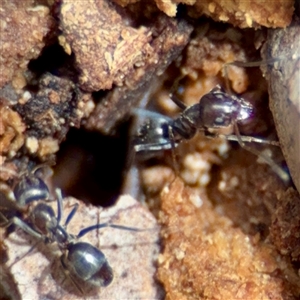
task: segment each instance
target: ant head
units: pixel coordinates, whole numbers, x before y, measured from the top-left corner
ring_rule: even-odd
[[[222,90],[218,85],[209,93],[203,96],[200,100],[200,115],[199,120],[202,126],[206,128],[222,128],[227,127],[235,123],[242,123],[247,121],[253,117],[253,109],[252,105],[241,98],[227,93]]]
[[[49,190],[46,184],[44,179],[52,176],[53,172],[50,167],[49,163],[44,163],[38,165],[32,169],[19,172],[15,171],[3,166],[0,166],[0,172],[6,172],[12,175],[14,179],[13,184],[13,191],[15,199],[19,207],[23,207],[33,201],[38,200],[46,200],[50,197]]]
[[[43,199],[44,200],[48,199],[50,194],[49,195],[49,190],[45,182],[34,174],[29,174],[26,176],[22,176],[22,177],[13,190],[15,198],[18,204],[22,207],[23,207],[30,203],[30,202]]]

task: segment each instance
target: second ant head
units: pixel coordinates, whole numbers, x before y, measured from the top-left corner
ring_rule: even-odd
[[[208,129],[211,128],[221,128],[229,126],[233,124],[233,123],[242,124],[251,120],[254,116],[254,110],[253,106],[242,98],[227,93],[218,85],[212,90],[207,94],[206,94],[200,99],[199,108],[200,116],[198,117],[198,121],[197,128],[203,127]]]

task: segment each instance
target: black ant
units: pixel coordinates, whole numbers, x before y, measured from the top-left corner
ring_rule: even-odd
[[[26,175],[22,175],[19,181],[13,189],[14,196],[18,207],[28,210],[28,218],[14,216],[8,219],[1,213],[2,218],[5,220],[5,226],[14,225],[20,228],[27,233],[46,244],[56,243],[63,253],[60,259],[62,266],[66,272],[70,274],[70,278],[77,288],[84,293],[73,277],[77,278],[94,286],[105,287],[112,283],[114,277],[113,271],[102,251],[95,247],[89,243],[77,241],[88,232],[106,227],[139,232],[148,230],[146,229],[141,229],[108,223],[97,224],[83,229],[76,235],[68,233],[67,226],[74,216],[78,208],[78,204],[75,205],[67,217],[64,225],[60,225],[63,211],[63,198],[60,189],[55,189],[57,205],[57,216],[53,209],[47,202],[51,196],[47,184],[37,174],[36,169]]]
[[[227,140],[236,141],[245,149],[264,159],[284,182],[289,182],[289,176],[282,168],[277,165],[268,157],[245,145],[245,142],[252,142],[269,144],[279,146],[279,142],[273,141],[268,141],[250,136],[244,136],[240,135],[238,126],[245,124],[254,118],[254,109],[251,103],[240,97],[227,93],[218,85],[202,97],[199,102],[188,107],[172,94],[168,95],[183,111],[177,118],[173,119],[154,112],[141,109],[136,109],[134,113],[147,119],[145,123],[139,128],[138,133],[133,142],[135,152],[150,152],[170,149],[174,149],[181,141],[193,138],[198,130],[203,130],[208,137],[215,137],[220,135],[216,133],[216,130],[232,126],[236,135],[223,135]]]

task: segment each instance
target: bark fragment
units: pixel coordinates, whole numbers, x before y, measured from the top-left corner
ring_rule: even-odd
[[[262,51],[263,60],[275,59],[275,62],[271,62],[268,66],[261,67],[268,81],[269,93],[270,100],[269,104],[273,115],[282,150],[289,168],[293,181],[300,193],[300,83],[300,45],[299,41],[300,37],[300,28],[298,18],[291,26],[284,30],[282,29],[269,30],[267,40]]]

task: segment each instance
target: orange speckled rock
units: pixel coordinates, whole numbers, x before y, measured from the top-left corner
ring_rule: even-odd
[[[284,289],[284,281],[280,276],[280,257],[273,247],[267,244],[260,244],[252,237],[245,235],[239,228],[234,228],[232,223],[229,219],[218,214],[206,199],[201,199],[189,189],[184,187],[183,183],[178,178],[169,187],[164,189],[161,196],[162,200],[162,212],[159,220],[165,228],[162,234],[164,241],[164,251],[159,260],[158,278],[163,282],[166,292],[166,299],[283,299]]]

